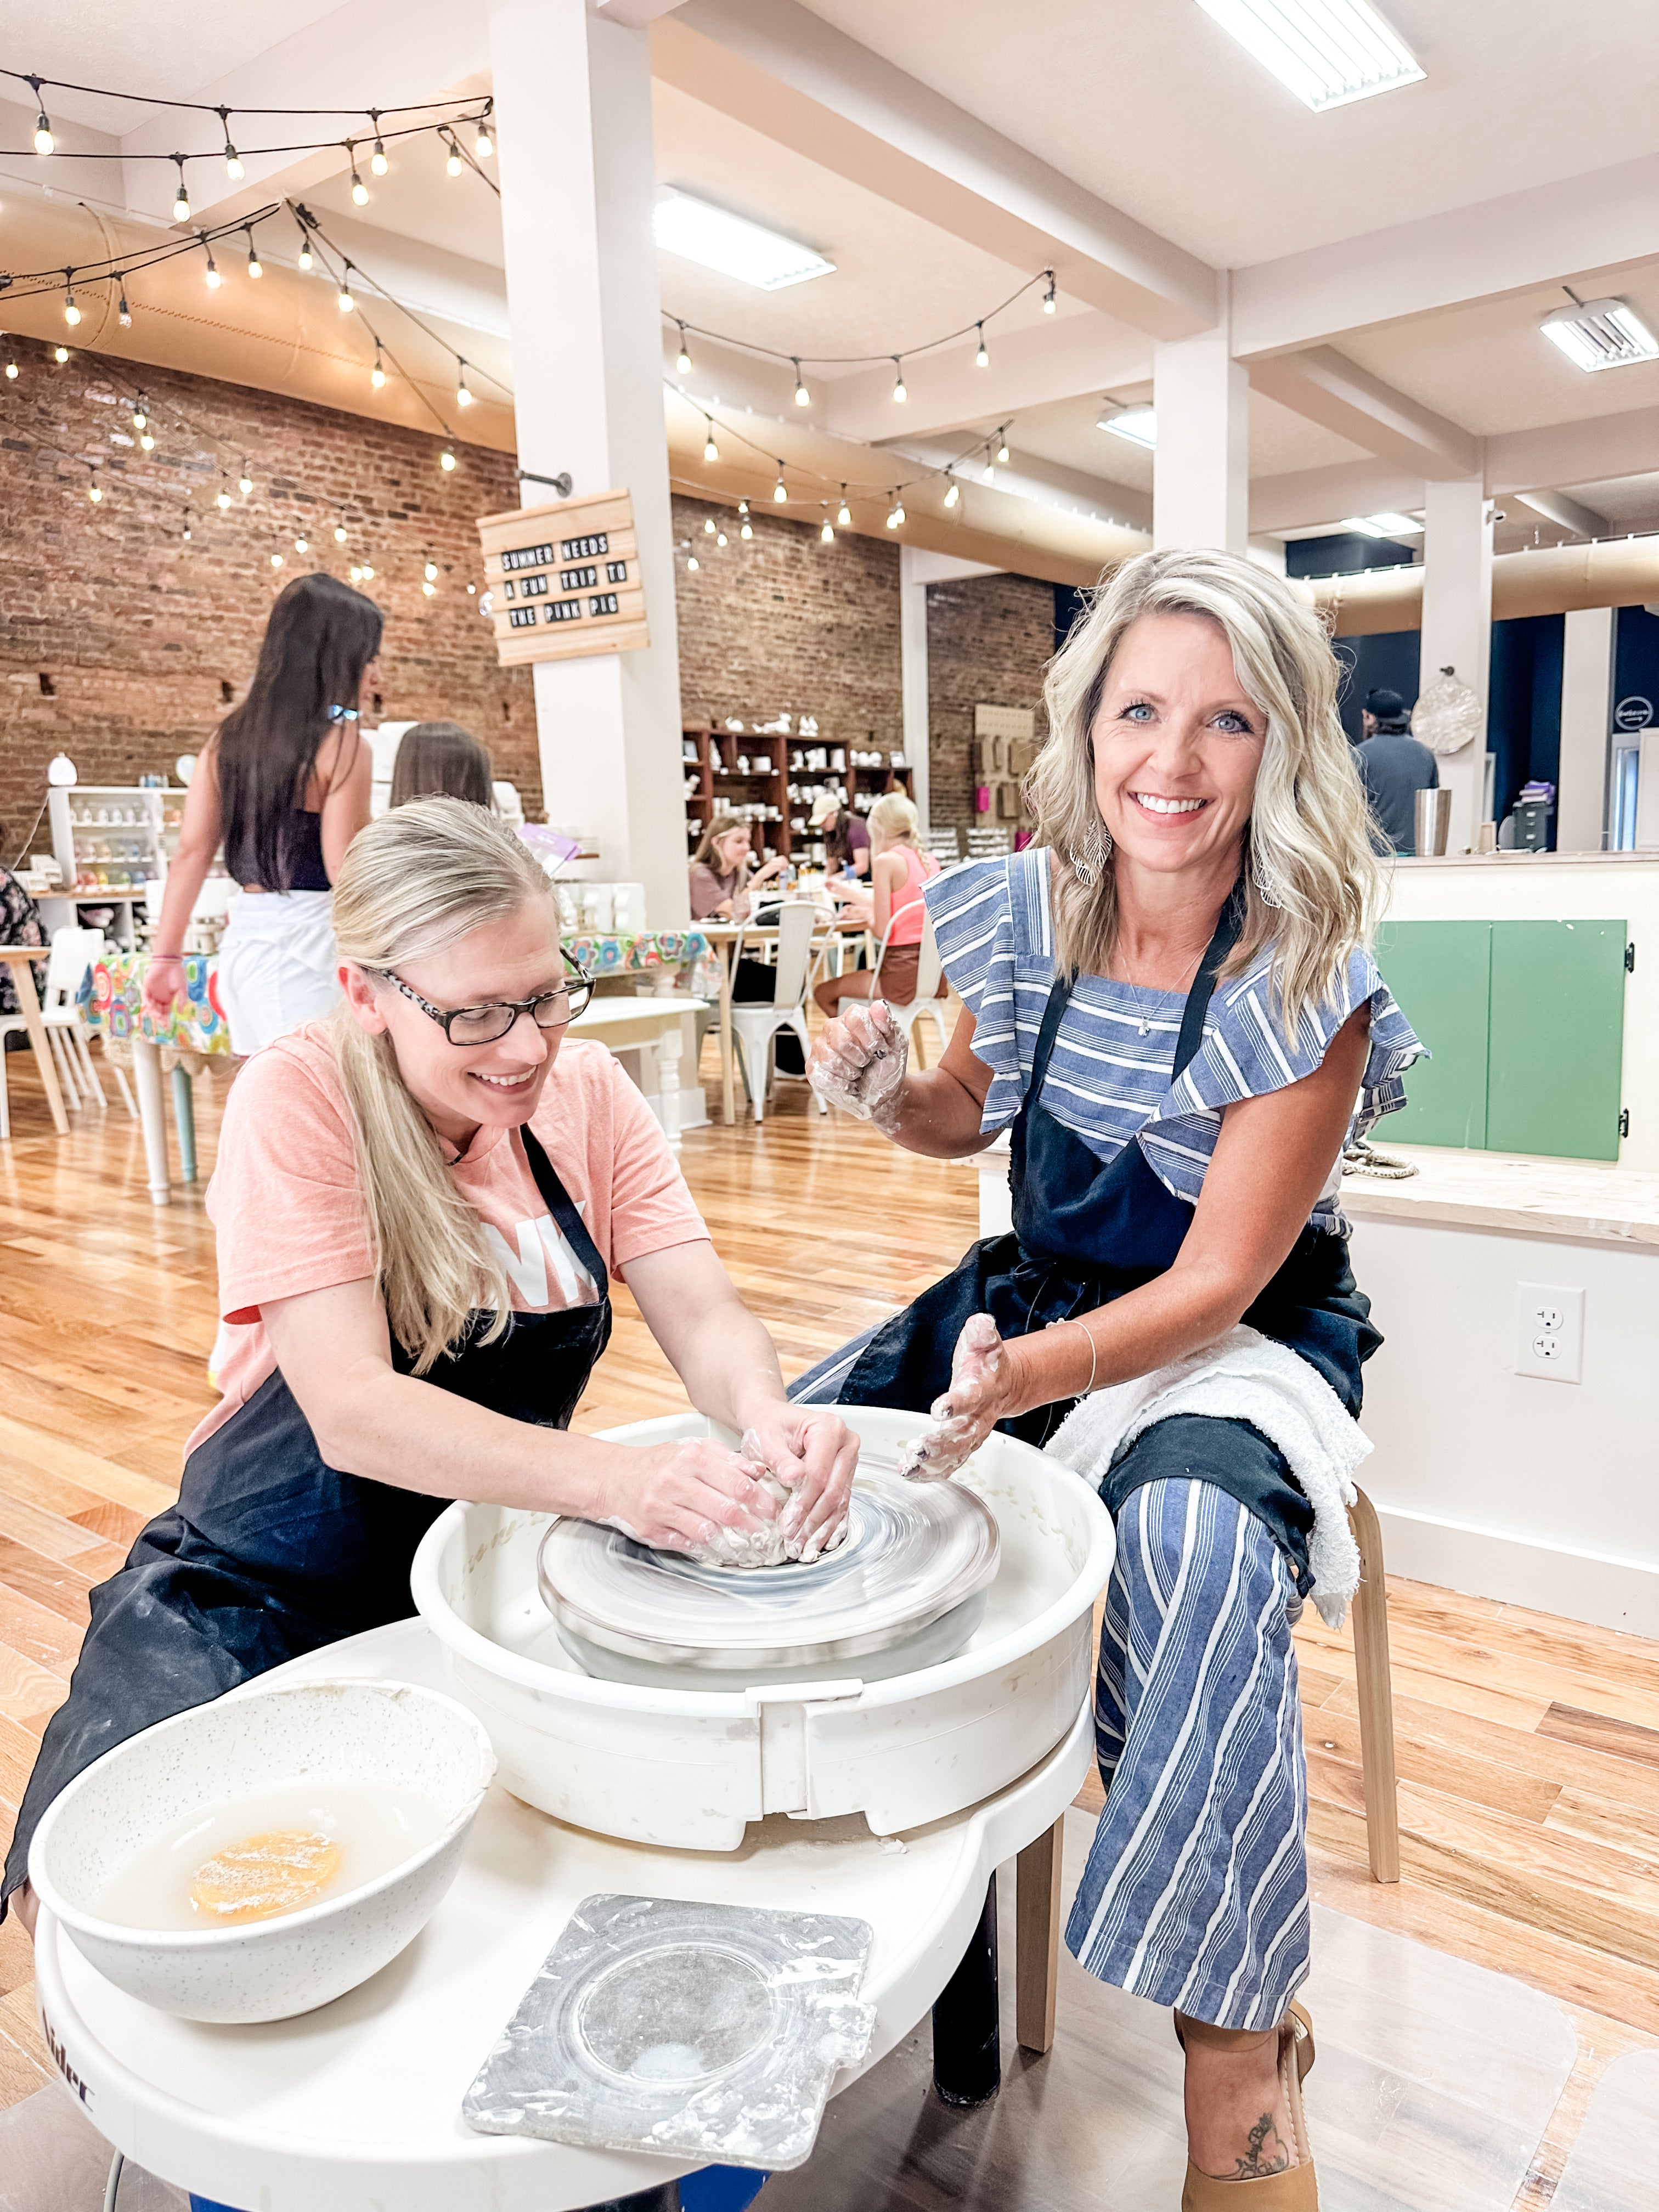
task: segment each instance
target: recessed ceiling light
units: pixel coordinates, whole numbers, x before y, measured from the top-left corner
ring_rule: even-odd
[[[1157,418],[1154,408],[1150,404],[1122,407],[1115,411],[1103,413],[1096,426],[1146,449],[1155,448],[1157,441]]]
[[[1311,109],[1320,112],[1423,79],[1425,74],[1401,39],[1367,0],[1198,0],[1198,4]]]
[[[781,289],[833,272],[836,265],[812,249],[752,222],[682,192],[670,190],[656,203],[653,227],[659,248],[766,290]]]
[[[1365,517],[1346,517],[1340,525],[1342,529],[1376,538],[1396,538],[1423,533],[1424,523],[1398,513],[1384,512]]]
[[[1540,325],[1541,332],[1580,370],[1593,372],[1659,357],[1659,341],[1626,303],[1614,297],[1573,304],[1550,315]]]

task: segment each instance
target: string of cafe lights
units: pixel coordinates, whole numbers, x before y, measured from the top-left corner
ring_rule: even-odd
[[[1054,270],[1048,267],[1027,281],[998,305],[943,336],[899,350],[846,355],[823,355],[808,352],[792,353],[714,331],[664,311],[662,320],[673,325],[679,337],[675,368],[681,377],[691,374],[695,365],[690,349],[690,336],[702,337],[790,367],[794,373],[793,399],[802,409],[810,405],[812,398],[804,374],[806,367],[856,367],[892,362],[895,376],[892,397],[896,404],[904,404],[908,397],[903,373],[904,363],[953,344],[971,334],[976,337],[975,366],[986,369],[991,365],[986,328],[1039,285],[1043,286],[1042,311],[1051,315],[1058,310]]]

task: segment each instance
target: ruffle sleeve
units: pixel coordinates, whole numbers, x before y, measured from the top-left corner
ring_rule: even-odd
[[[973,1052],[993,1073],[980,1126],[985,1133],[1000,1129],[1013,1121],[1023,1103],[1029,1063],[1054,969],[1047,902],[1047,849],[972,862],[933,879],[923,892],[947,980],[975,1018]]]
[[[1214,1146],[1222,1109],[1243,1099],[1268,1095],[1316,1071],[1341,1026],[1362,1003],[1371,1007],[1369,1052],[1351,1131],[1364,1135],[1384,1115],[1406,1103],[1403,1073],[1425,1051],[1385,983],[1370,952],[1356,948],[1328,1000],[1304,1011],[1290,1039],[1274,1009],[1267,954],[1246,973],[1215,994],[1199,1051],[1141,1132],[1139,1139],[1150,1165],[1173,1194],[1195,1204]]]

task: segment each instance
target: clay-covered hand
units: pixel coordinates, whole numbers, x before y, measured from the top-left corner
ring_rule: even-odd
[[[759,1468],[712,1439],[698,1438],[666,1445],[629,1448],[618,1474],[602,1483],[588,1516],[653,1548],[686,1553],[715,1544],[725,1532],[752,1533],[775,1518],[780,1509],[772,1491],[758,1479]]]
[[[899,1472],[908,1480],[925,1481],[945,1480],[955,1474],[1001,1420],[1018,1412],[1008,1351],[989,1315],[975,1314],[966,1321],[953,1352],[951,1387],[932,1405],[930,1423],[902,1455]]]
[[[827,1101],[885,1131],[896,1124],[900,1094],[908,1066],[908,1037],[884,1001],[878,1000],[866,1006],[851,1005],[846,1013],[830,1021],[813,1046],[807,1070],[809,1084]]]
[[[846,1535],[850,1492],[859,1454],[858,1438],[831,1407],[799,1406],[781,1401],[755,1420],[743,1437],[742,1455],[773,1474],[790,1493],[779,1517],[785,1558],[809,1561],[836,1547]]]

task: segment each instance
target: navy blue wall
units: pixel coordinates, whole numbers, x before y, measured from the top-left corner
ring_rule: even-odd
[[[1074,623],[1087,611],[1089,594],[1081,588],[1056,584],[1054,587],[1054,642],[1056,653],[1063,647]]]
[[[1642,606],[1620,608],[1616,612],[1614,702],[1642,697],[1653,706],[1653,720],[1659,723],[1659,618]]]
[[[1414,630],[1335,639],[1333,649],[1346,671],[1339,691],[1339,712],[1349,741],[1358,743],[1362,734],[1360,717],[1366,695],[1374,689],[1389,688],[1400,693],[1408,709],[1414,706],[1419,690],[1419,631]]]
[[[1492,624],[1488,709],[1488,748],[1496,757],[1494,780],[1495,816],[1500,822],[1510,810],[1522,787],[1530,779],[1558,783],[1565,617],[1556,614],[1496,622]]]
[[[1369,568],[1411,564],[1414,556],[1411,546],[1358,533],[1342,532],[1285,542],[1286,574],[1295,578],[1360,573]]]

